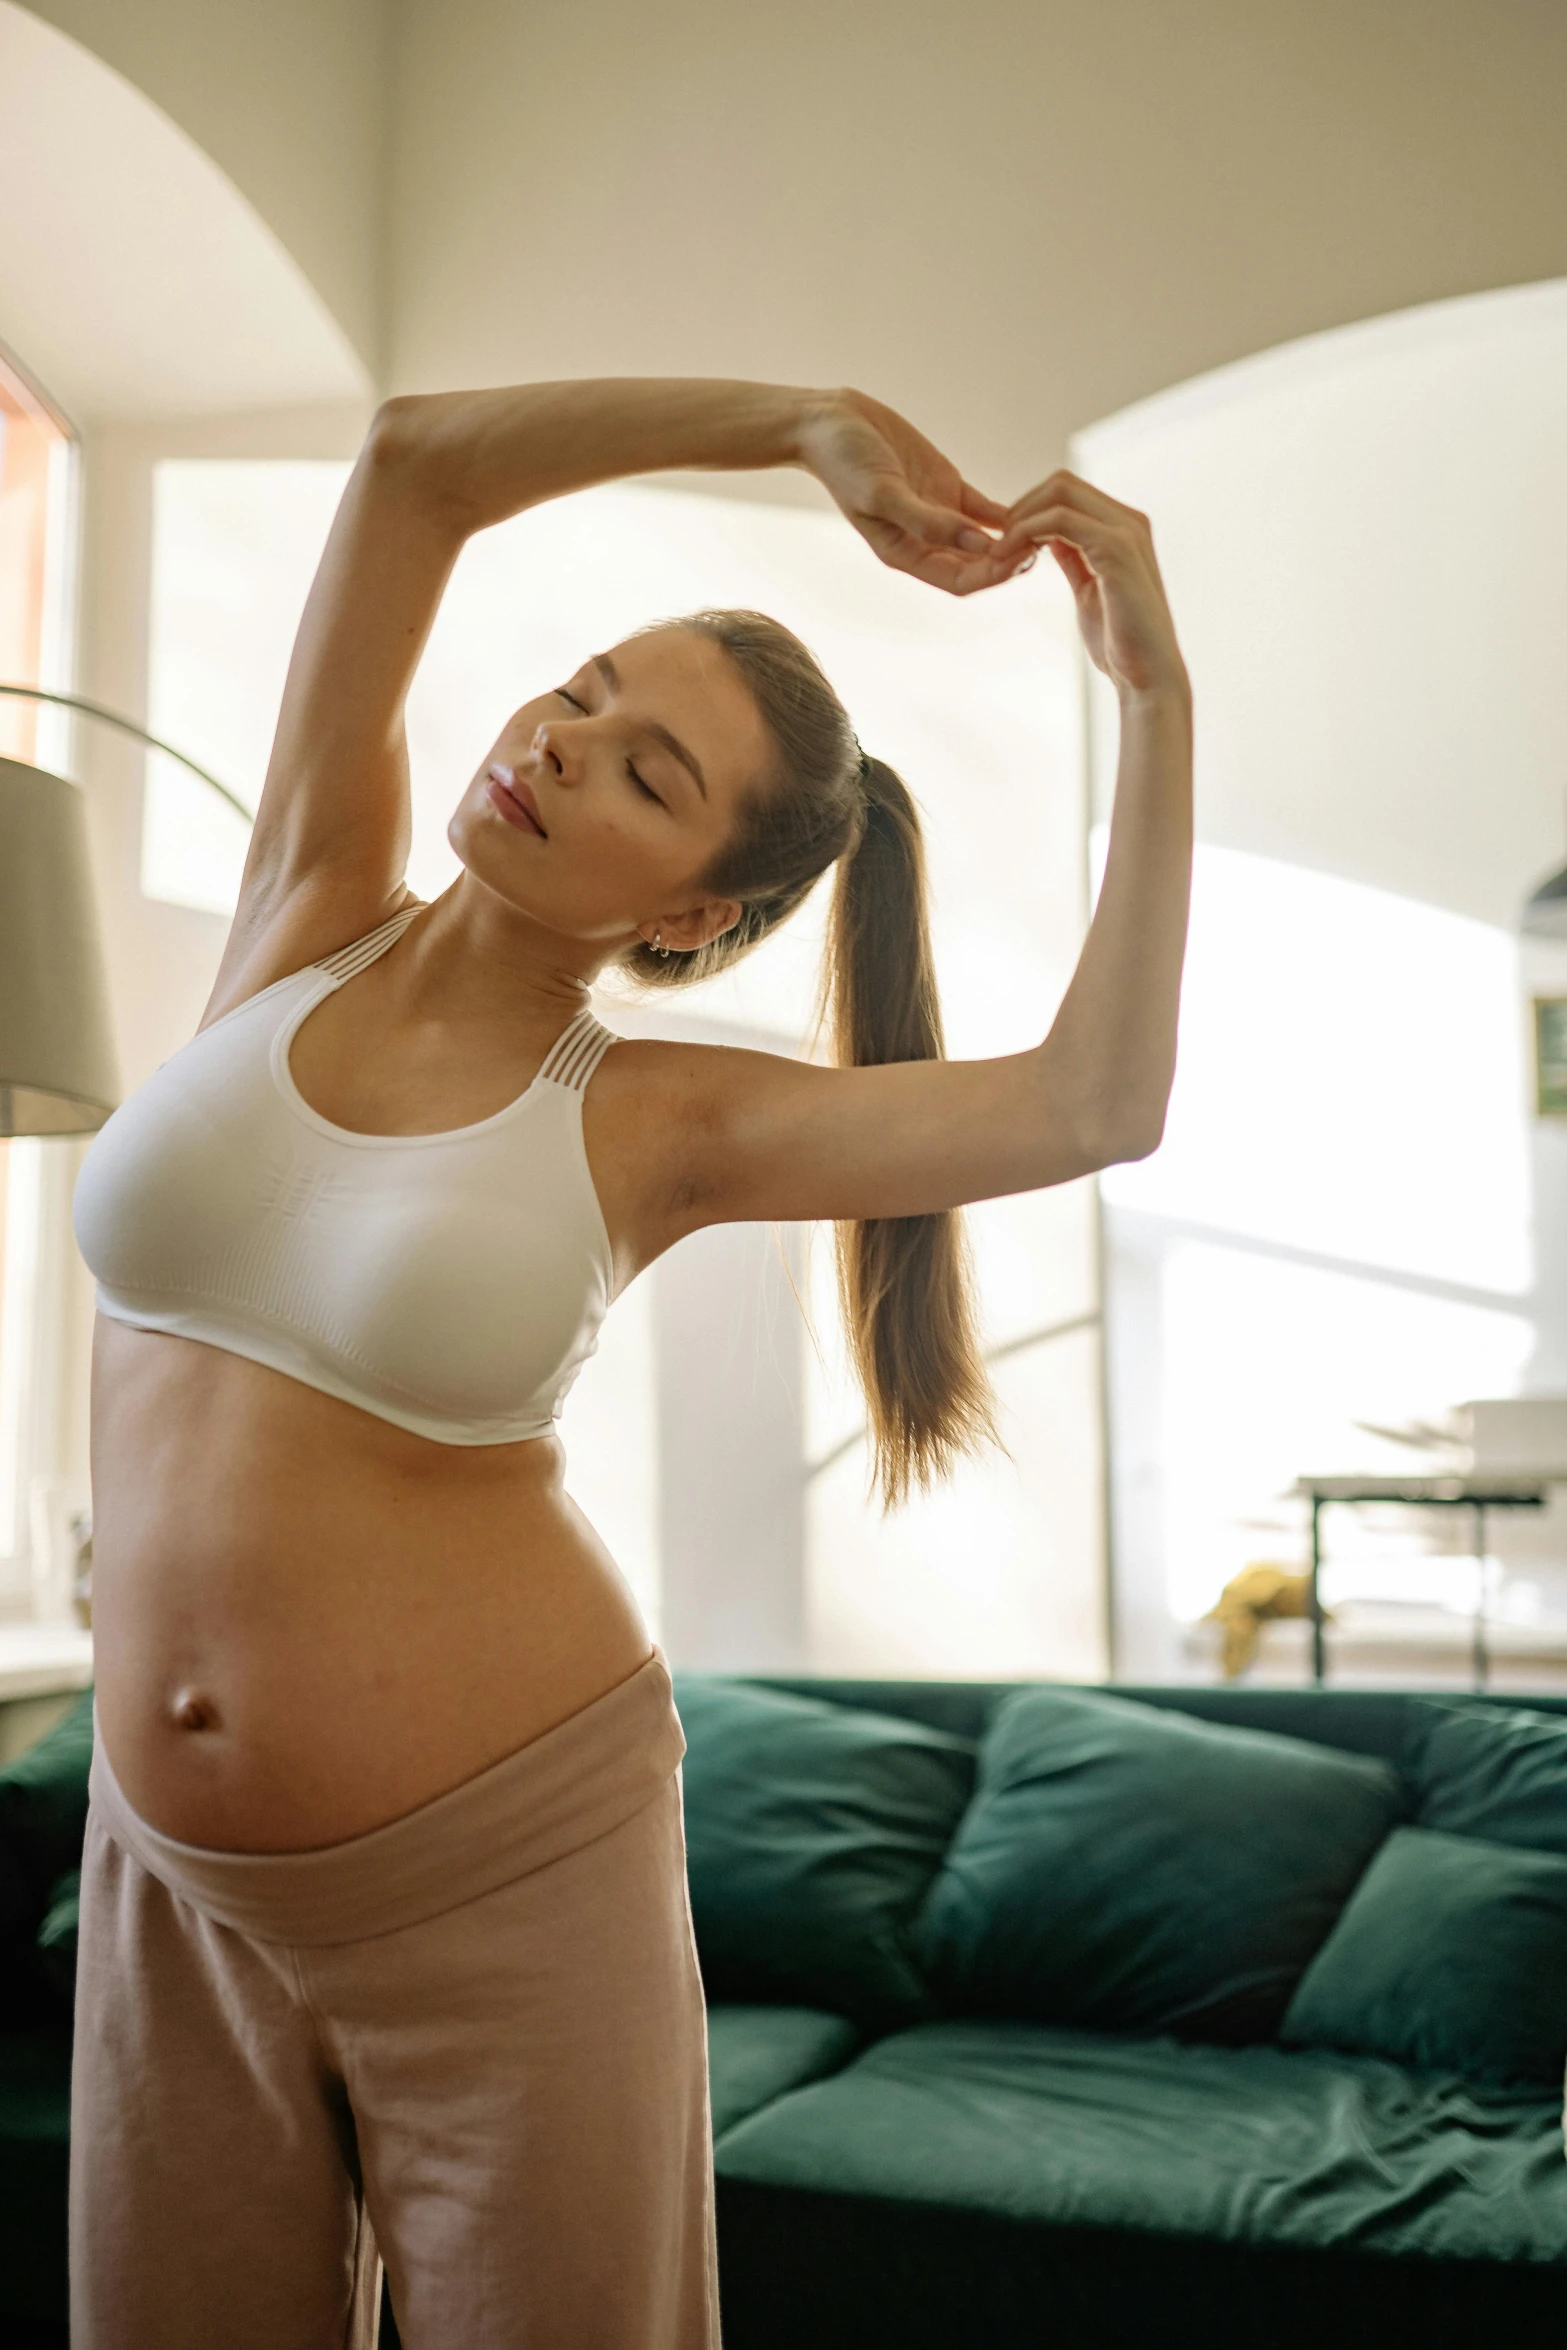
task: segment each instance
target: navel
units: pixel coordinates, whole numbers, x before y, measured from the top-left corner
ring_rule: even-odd
[[[218,1710],[214,1702],[202,1693],[192,1688],[177,1691],[172,1701],[171,1712],[174,1725],[183,1731],[198,1732],[220,1727]]]

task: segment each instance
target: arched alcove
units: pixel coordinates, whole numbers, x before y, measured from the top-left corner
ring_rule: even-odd
[[[364,367],[339,325],[282,245],[216,164],[142,92],[78,43],[10,0],[0,2],[0,336],[68,413],[80,420],[211,413],[363,399],[370,389]]]

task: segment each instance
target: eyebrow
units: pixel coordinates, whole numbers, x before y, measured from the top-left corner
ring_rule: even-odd
[[[643,731],[673,755],[690,773],[705,800],[708,796],[706,783],[701,766],[693,753],[667,728],[657,721],[641,721]],[[606,654],[594,654],[592,664],[600,673],[611,693],[619,693],[621,678],[612,658]]]

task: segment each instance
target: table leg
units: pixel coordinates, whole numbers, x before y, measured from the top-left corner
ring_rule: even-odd
[[[1312,1629],[1312,1668],[1314,1685],[1323,1686],[1325,1679],[1325,1645],[1320,1585],[1321,1553],[1320,1518],[1321,1500],[1313,1494],[1311,1508],[1311,1557],[1309,1591],[1309,1606]]]
[[[1485,1691],[1488,1682],[1489,1664],[1487,1617],[1486,1511],[1483,1503],[1475,1502],[1473,1509],[1477,1572],[1476,1600],[1473,1621],[1473,1683],[1476,1691]]]

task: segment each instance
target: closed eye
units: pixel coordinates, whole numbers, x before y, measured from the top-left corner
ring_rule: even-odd
[[[659,806],[666,805],[659,795],[650,787],[631,761],[627,761],[627,772],[632,782],[641,794]],[[554,690],[555,695],[586,715],[586,706],[566,688],[558,688]]]

